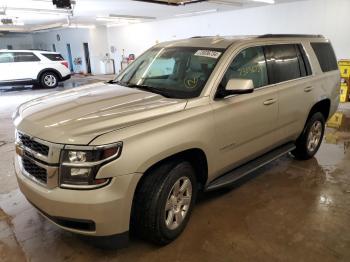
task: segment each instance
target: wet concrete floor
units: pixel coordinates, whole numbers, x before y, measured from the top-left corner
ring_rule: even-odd
[[[165,247],[158,247],[136,239],[131,240],[129,247],[118,250],[101,250],[89,244],[76,235],[59,229],[40,216],[26,200],[18,189],[13,168],[13,156],[14,152],[13,139],[14,129],[11,122],[11,114],[17,105],[27,100],[49,93],[96,81],[92,78],[74,78],[56,90],[33,90],[29,89],[0,92],[0,261],[294,261],[350,261],[350,108],[348,104],[341,106],[336,118],[330,123],[320,150],[315,158],[304,162],[296,161],[291,156],[286,156],[268,165],[237,184],[230,190],[222,190],[206,194],[199,200],[187,227],[179,239]]]

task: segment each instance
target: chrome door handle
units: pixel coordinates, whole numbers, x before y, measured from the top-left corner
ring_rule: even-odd
[[[313,89],[313,87],[311,86],[307,87],[304,89],[304,92],[311,92]]]
[[[266,105],[271,105],[277,102],[277,99],[273,98],[274,99],[269,99],[264,102],[263,104]]]

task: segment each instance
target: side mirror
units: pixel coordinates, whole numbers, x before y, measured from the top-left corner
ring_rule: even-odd
[[[252,93],[254,90],[254,84],[252,80],[250,79],[230,79],[227,84],[225,88],[225,92],[229,95],[236,94],[245,94]]]

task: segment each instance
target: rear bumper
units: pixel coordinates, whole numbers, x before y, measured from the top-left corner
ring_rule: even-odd
[[[37,208],[42,215],[58,226],[66,230],[76,233],[91,236],[105,236],[120,235],[123,239],[129,230],[129,225],[132,202],[134,191],[141,174],[132,174],[113,178],[110,183],[105,187],[93,190],[72,190],[59,188],[49,189],[36,183],[22,174],[21,167],[18,162],[18,157],[16,157],[15,164],[17,178],[20,190],[32,205]]]
[[[66,75],[68,76],[61,77],[60,81],[65,81],[71,78],[71,74]]]

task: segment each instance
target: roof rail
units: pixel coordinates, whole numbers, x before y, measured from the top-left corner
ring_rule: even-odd
[[[264,34],[266,35],[261,35],[257,37],[260,38],[289,38],[293,37],[306,38],[324,38],[324,36],[323,35],[319,35],[301,34]]]

